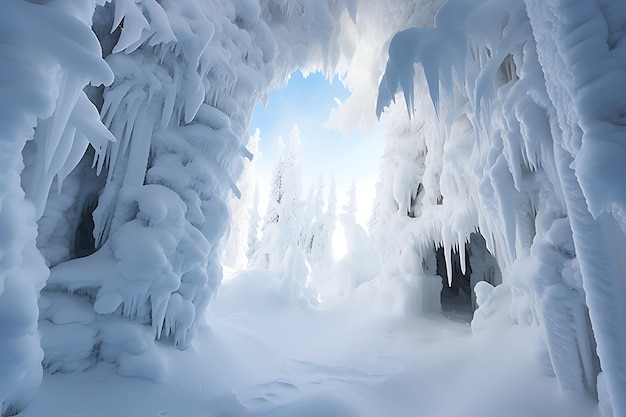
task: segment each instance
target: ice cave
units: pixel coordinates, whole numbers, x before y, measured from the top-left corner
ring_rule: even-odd
[[[511,416],[626,417],[626,219],[626,3],[622,0],[5,0],[0,21],[0,415],[69,417],[318,417]],[[253,167],[259,153],[259,135],[249,135],[254,108],[287,83],[294,71],[340,80],[350,96],[330,111],[329,122],[341,132],[384,128],[384,150],[378,158],[376,193],[367,224],[357,219],[354,188],[345,204],[337,201],[335,180],[313,187],[307,199],[296,189],[301,158],[297,128],[281,143],[269,188],[267,213],[259,212]],[[346,252],[335,260],[332,245],[338,227],[345,236]],[[356,142],[345,167],[361,165]],[[306,112],[310,103],[292,103]]]

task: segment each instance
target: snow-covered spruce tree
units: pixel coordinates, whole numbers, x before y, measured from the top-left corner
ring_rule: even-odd
[[[254,256],[254,266],[270,270],[281,279],[281,290],[289,301],[297,303],[317,303],[317,295],[310,280],[310,269],[299,241],[301,234],[300,225],[301,207],[303,203],[300,199],[300,145],[299,132],[296,125],[291,132],[286,144],[279,137],[279,150],[272,176],[269,202],[262,226],[262,235],[256,252]]]
[[[336,189],[336,181],[334,175],[331,179],[326,207],[326,210],[323,214],[321,220],[322,226],[321,228],[323,232],[321,237],[316,245],[319,261],[317,266],[321,272],[328,272],[335,262],[334,255],[333,242],[332,242],[334,233],[336,228],[337,217],[336,208],[337,204]]]
[[[52,270],[39,304],[44,365],[50,372],[83,370],[98,360],[117,363],[119,373],[157,379],[164,373],[156,339],[185,348],[203,320],[205,308],[221,279],[221,240],[230,223],[227,201],[239,192],[235,184],[250,153],[245,147],[249,117],[255,103],[263,98],[270,86],[283,84],[291,71],[298,67],[330,69],[343,54],[338,40],[327,29],[348,16],[345,1],[304,2],[297,7],[285,7],[273,1],[111,0],[77,6],[24,2],[25,6],[52,13],[52,23],[41,24],[42,28],[64,27],[41,36],[60,44],[44,51],[45,65],[60,69],[40,79],[14,85],[28,93],[26,85],[48,83],[43,103],[29,120],[29,128],[52,114],[56,106],[62,110],[54,121],[37,126],[32,149],[23,155],[27,165],[20,180],[40,214],[38,246]],[[29,311],[35,312],[34,299],[46,276],[45,264],[39,262],[43,272],[33,279]],[[26,333],[33,341],[29,362],[39,362],[33,312],[32,324]],[[32,34],[15,29],[16,44],[34,42]],[[82,89],[88,81],[109,83],[106,87]],[[95,145],[97,152],[85,151],[87,139]],[[24,45],[39,54],[42,45]],[[46,188],[52,183],[56,192],[48,195]],[[20,158],[16,158],[15,173],[19,174]],[[95,35],[88,29],[92,19]],[[17,7],[8,16],[17,16]],[[19,71],[35,76],[38,72]]]
[[[258,184],[256,184],[252,203],[249,207],[249,217],[248,236],[246,250],[246,256],[248,260],[248,266],[251,266],[254,256],[258,250],[259,242],[259,230],[261,218],[259,214],[259,189]]]
[[[321,175],[317,188],[312,187],[307,200],[302,202],[303,209],[299,213],[297,217],[298,225],[298,243],[312,269],[313,275],[322,274],[328,272],[334,263],[334,259],[332,242],[332,238],[336,225],[336,188],[334,176],[331,180],[330,188],[328,194],[327,203],[324,197],[324,179]]]
[[[357,193],[356,184],[353,182],[347,194],[348,200],[346,204],[342,207],[342,211],[339,215],[339,219],[343,226],[346,245],[346,253],[343,258],[338,261],[334,268],[334,275],[339,281],[339,288],[341,295],[349,295],[355,288],[364,283],[371,280],[379,274],[379,268],[377,255],[372,246],[369,238],[362,226],[357,223],[356,214],[358,208],[357,203]]]
[[[286,144],[279,136],[279,145],[275,164],[273,170],[270,187],[270,193],[267,211],[263,219],[261,230],[262,234],[257,251],[254,257],[254,265],[261,268],[272,270],[278,273],[282,270],[282,262],[288,248],[297,242],[298,234],[297,208],[300,203],[300,142],[298,129],[295,125]]]
[[[626,247],[623,188],[621,171],[626,153],[621,140],[625,134],[619,115],[624,113],[625,101],[614,94],[616,85],[624,84],[624,34],[620,29],[626,21],[625,10],[610,2],[474,1],[453,0],[440,9],[433,28],[412,28],[398,33],[389,45],[389,61],[380,87],[378,111],[391,104],[400,89],[404,94],[404,106],[392,106],[392,114],[404,107],[413,120],[407,123],[416,148],[424,149],[424,167],[404,170],[398,165],[388,167],[391,174],[383,178],[383,200],[393,200],[398,208],[385,222],[383,228],[400,231],[396,255],[408,265],[431,265],[432,246],[444,248],[449,278],[453,247],[465,271],[465,244],[479,231],[503,272],[505,290],[510,287],[512,319],[522,325],[539,325],[543,336],[543,355],[548,372],[554,373],[563,389],[598,395],[606,415],[626,416],[626,336],[623,273],[619,255]],[[414,220],[402,211],[403,200],[389,191],[396,177],[416,177],[423,186],[423,197],[418,202]],[[491,297],[481,285],[481,299],[488,304]],[[421,64],[421,74],[414,74],[414,63]],[[392,263],[389,250],[386,265]],[[479,314],[481,322],[489,318]],[[405,192],[413,191],[414,183]]]
[[[343,210],[340,216],[343,223],[356,223],[357,202],[356,193],[356,183],[353,181],[347,193],[348,199],[347,203],[342,207]]]
[[[322,211],[323,201],[319,199],[320,189],[323,189],[323,176],[321,176],[318,182],[317,191],[315,186],[311,183],[308,196],[306,200],[301,202],[302,208],[298,216],[298,238],[297,243],[303,252],[310,264],[311,262],[311,253],[313,246],[315,227],[315,220],[317,213]]]

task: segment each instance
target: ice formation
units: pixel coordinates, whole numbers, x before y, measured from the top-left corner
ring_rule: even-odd
[[[618,92],[625,81],[624,25],[626,9],[619,2],[589,1],[449,1],[439,11],[431,28],[409,28],[396,34],[389,44],[389,60],[379,88],[377,113],[392,104],[392,117],[397,117],[396,92],[403,92],[407,117],[389,143],[388,161],[382,167],[389,171],[383,184],[383,215],[387,220],[378,222],[377,235],[384,237],[401,227],[408,230],[404,239],[387,246],[387,258],[411,250],[427,266],[434,246],[443,248],[450,278],[452,251],[460,254],[461,270],[466,269],[464,249],[473,234],[480,233],[486,241],[486,248],[495,256],[512,295],[510,308],[513,320],[522,325],[540,325],[544,336],[543,351],[538,354],[564,389],[599,395],[604,410],[615,416],[626,416],[626,354],[623,271],[622,263],[626,229],[622,179],[625,101]],[[485,285],[478,292],[481,317],[491,308]]]
[[[2,416],[18,413],[35,393],[44,367],[50,372],[82,371],[99,360],[115,363],[120,374],[159,380],[167,370],[161,344],[188,346],[221,279],[220,259],[231,216],[226,201],[241,194],[236,182],[251,154],[246,133],[252,107],[294,70],[341,72],[354,93],[340,109],[346,119],[363,121],[375,111],[387,120],[388,131],[373,238],[380,257],[381,296],[392,310],[406,314],[422,314],[441,310],[441,286],[456,288],[457,297],[470,297],[475,285],[479,308],[473,326],[479,332],[508,308],[515,323],[542,328],[538,359],[564,388],[597,396],[606,415],[626,417],[626,333],[622,255],[626,246],[626,199],[623,188],[626,61],[623,3],[609,0],[447,0],[234,0],[12,0],[3,5],[0,76],[0,180],[0,400]],[[277,264],[286,275],[284,290],[298,298],[309,273],[303,252],[288,243]],[[363,231],[353,228],[351,235],[363,241]],[[390,56],[383,75],[385,47]],[[393,105],[400,91],[405,99]]]
[[[3,6],[2,23],[4,30],[1,97],[2,119],[0,214],[2,235],[0,257],[0,351],[0,400],[2,416],[13,414],[25,406],[41,381],[42,365],[50,372],[83,370],[99,360],[115,363],[120,374],[159,379],[166,368],[156,340],[185,348],[202,322],[207,304],[221,279],[220,253],[229,222],[228,199],[241,194],[235,183],[244,166],[244,158],[252,159],[245,134],[252,109],[270,87],[284,83],[287,75],[297,67],[330,71],[344,54],[338,39],[339,19],[349,19],[345,1],[300,2],[240,0],[234,1],[100,0],[64,2],[13,0]]]
[[[98,40],[89,28],[94,4],[60,4],[55,7],[28,2],[11,2],[4,5],[0,23],[4,29],[0,69],[2,81],[0,91],[2,138],[0,142],[0,301],[0,414],[5,415],[15,413],[25,406],[36,391],[40,381],[42,353],[37,328],[38,307],[37,297],[49,274],[44,259],[36,248],[37,228],[36,221],[45,206],[45,199],[53,177],[63,178],[78,161],[89,143],[100,152],[113,137],[100,123],[97,112],[82,90],[86,82],[95,85],[113,82],[113,73],[100,56]]]

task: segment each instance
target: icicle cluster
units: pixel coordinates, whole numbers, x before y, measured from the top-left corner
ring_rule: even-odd
[[[255,2],[218,3],[135,1],[116,1],[104,5],[96,10],[94,28],[102,43],[106,61],[116,78],[113,83],[102,90],[90,90],[93,101],[100,104],[103,123],[117,140],[95,159],[96,170],[107,176],[97,192],[97,203],[73,208],[83,214],[78,226],[48,213],[58,205],[59,198],[51,194],[40,227],[72,232],[81,229],[92,229],[91,251],[80,240],[69,241],[71,250],[55,262],[41,302],[42,342],[46,355],[43,363],[52,371],[72,371],[85,369],[97,358],[117,363],[120,373],[158,379],[165,367],[153,340],[170,340],[181,349],[187,346],[202,322],[206,306],[221,279],[220,240],[228,228],[229,214],[226,202],[231,194],[241,196],[234,182],[243,169],[243,157],[252,158],[243,141],[252,107],[271,82],[276,43]],[[65,349],[59,343],[59,332],[70,324],[76,328]],[[42,252],[49,252],[50,241],[41,241]],[[67,292],[78,298],[68,304]],[[118,333],[112,330],[116,327],[128,329]],[[90,304],[94,313],[86,313]]]
[[[626,390],[626,345],[622,253],[626,245],[622,170],[624,157],[623,98],[615,94],[626,79],[623,72],[625,56],[623,28],[626,10],[612,2],[510,1],[450,1],[439,11],[433,28],[411,28],[398,33],[390,43],[388,64],[379,88],[377,114],[395,101],[396,93],[402,90],[410,121],[401,122],[405,129],[392,134],[383,169],[383,208],[377,231],[379,238],[391,235],[385,229],[410,231],[385,246],[387,260],[411,251],[411,264],[422,263],[429,272],[428,247],[443,246],[450,279],[452,250],[460,252],[461,271],[466,268],[464,248],[474,232],[484,236],[487,250],[495,255],[512,292],[512,319],[521,324],[540,326],[544,337],[542,358],[564,389],[599,394],[604,410],[615,416],[626,416],[626,405],[623,394]],[[503,295],[491,297],[483,284],[479,290],[487,312],[490,298],[498,302]],[[391,106],[391,117],[398,117],[398,106]],[[469,256],[472,273],[477,263]],[[400,139],[414,141],[409,146]],[[489,315],[480,313],[479,320]]]

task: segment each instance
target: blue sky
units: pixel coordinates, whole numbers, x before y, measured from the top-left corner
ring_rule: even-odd
[[[337,184],[337,194],[339,202],[339,213],[350,184],[355,181],[357,188],[357,199],[359,210],[356,217],[364,227],[369,217],[375,184],[378,180],[379,157],[383,154],[384,142],[381,128],[371,132],[355,131],[345,137],[337,130],[325,128],[323,124],[328,119],[331,109],[337,106],[335,98],[343,101],[351,94],[336,78],[332,83],[319,73],[312,73],[305,79],[298,70],[292,76],[285,88],[271,90],[266,108],[260,103],[254,110],[250,126],[250,135],[254,133],[255,129],[260,129],[260,151],[263,155],[257,161],[256,167],[262,202],[260,209],[262,216],[265,212],[269,181],[280,134],[285,140],[296,123],[300,132],[301,150],[302,186],[303,198],[307,195],[310,185],[318,181],[320,173],[324,173],[327,188],[331,174],[335,176]]]

